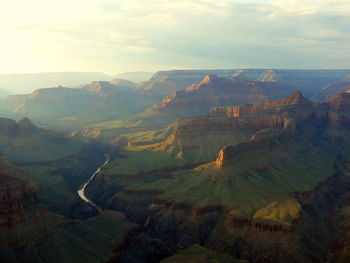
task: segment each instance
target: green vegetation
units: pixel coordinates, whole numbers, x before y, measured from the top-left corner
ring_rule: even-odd
[[[2,155],[16,165],[13,169],[21,170],[24,177],[31,181],[31,185],[37,192],[38,199],[47,205],[50,211],[68,216],[77,217],[81,216],[84,210],[89,210],[89,207],[85,204],[81,206],[77,205],[81,201],[75,192],[78,188],[96,169],[100,165],[104,162],[105,158],[98,148],[78,139],[66,137],[62,134],[42,129],[37,127],[28,119],[24,119],[19,122],[7,119],[0,119],[0,125],[3,131],[0,135],[0,151]],[[4,167],[3,172],[9,172],[5,169]]]
[[[151,96],[146,96],[141,92],[137,92],[134,88],[136,84],[126,81],[118,80],[110,82],[102,81],[98,82],[94,82],[81,88],[69,88],[61,87],[41,89],[35,91],[31,94],[25,95],[15,95],[2,100],[0,107],[1,112],[6,112],[8,117],[17,118],[29,117],[40,125],[44,125],[52,128],[66,131],[70,131],[103,122],[107,122],[113,120],[126,120],[136,114],[140,113],[153,104],[159,102],[159,99]]]
[[[0,246],[1,255],[0,258],[4,262],[69,262],[73,263],[86,262],[101,262],[101,260],[107,260],[113,256],[113,250],[122,245],[128,232],[137,227],[137,225],[129,223],[121,213],[110,211],[105,211],[101,215],[85,220],[71,220],[60,215],[54,214],[50,214],[39,215],[15,226],[9,232],[4,228],[0,228],[0,242],[5,245]],[[18,250],[25,251],[29,249],[31,253],[16,253]]]
[[[239,154],[233,161],[231,165],[218,169],[213,161],[193,169],[174,172],[171,178],[164,179],[149,183],[130,184],[127,189],[133,190],[154,189],[164,191],[159,198],[180,203],[191,203],[198,207],[203,207],[213,205],[221,205],[230,209],[233,214],[238,214],[257,219],[270,220],[285,223],[289,223],[298,216],[300,205],[289,197],[293,191],[310,191],[319,183],[334,173],[335,150],[321,142],[316,146],[306,141],[292,142],[277,143],[270,149],[261,148],[254,151],[250,150]]]
[[[184,249],[179,251],[174,255],[161,261],[160,263],[248,263],[248,261],[244,260],[233,259],[232,257],[222,254],[219,253],[209,249],[207,249],[198,245],[195,245],[191,247],[186,249]]]
[[[119,154],[123,158],[118,158],[112,161],[106,168],[106,173],[111,175],[116,174],[130,174],[145,173],[159,170],[167,168],[183,167],[187,165],[193,165],[210,161],[215,159],[219,150],[227,144],[235,144],[249,138],[249,133],[245,134],[241,131],[205,131],[191,134],[187,134],[177,137],[173,134],[176,130],[176,124],[173,124],[166,128],[161,130],[154,130],[143,132],[133,133],[119,136],[116,142],[125,144],[124,150]]]
[[[28,162],[42,162],[51,161],[78,154],[82,149],[85,144],[80,141],[66,138],[62,135],[50,133],[46,133],[44,131],[26,136],[0,136],[0,152],[5,156],[14,162],[19,162],[23,163]]]
[[[124,244],[126,238],[129,232],[138,226],[128,222],[122,214],[112,211],[105,211],[96,217],[97,210],[78,198],[76,190],[106,159],[96,146],[36,127],[27,119],[18,123],[7,119],[2,119],[0,125],[3,130],[0,136],[0,150],[4,157],[0,158],[0,187],[2,199],[0,201],[1,214],[0,223],[0,262],[96,262],[105,261],[112,257],[115,249]],[[15,166],[9,161],[17,162]]]

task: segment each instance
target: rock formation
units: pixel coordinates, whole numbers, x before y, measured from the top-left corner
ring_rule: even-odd
[[[160,104],[156,105],[149,109],[149,113],[154,117],[158,114],[174,117],[201,115],[209,111],[212,106],[226,106],[238,104],[252,103],[256,103],[285,96],[290,92],[289,88],[285,86],[271,82],[238,81],[231,79],[222,78],[215,75],[207,75],[199,82],[190,86],[184,90],[175,92],[170,96],[164,99]]]
[[[298,241],[302,235],[305,239],[313,238],[301,229],[309,227],[309,218],[303,219],[309,205],[313,206],[318,203],[310,200],[324,193],[337,173],[337,159],[347,141],[349,133],[346,117],[349,113],[349,103],[347,94],[340,95],[330,103],[314,103],[302,96],[301,92],[295,92],[283,99],[242,106],[213,108],[208,115],[181,119],[164,130],[122,136],[126,143],[120,158],[111,163],[104,173],[96,177],[88,192],[96,202],[108,203],[109,208],[122,211],[142,225],[155,237],[168,242],[187,247],[197,243],[204,243],[206,247],[256,262],[283,262],[308,262],[313,255],[309,252],[297,253],[304,245]],[[110,196],[94,192],[97,186]],[[127,162],[137,164],[131,169],[126,169]],[[210,76],[203,81],[207,84],[215,79]],[[190,88],[198,91],[203,83]],[[216,154],[210,153],[208,149],[216,149]],[[147,166],[138,165],[146,159]],[[234,245],[228,240],[235,240]],[[240,252],[233,252],[236,247]],[[191,167],[196,162],[200,163]],[[253,249],[254,255],[250,254]]]
[[[24,173],[10,164],[7,160],[1,157],[0,160],[0,226],[8,226],[17,224],[21,222],[34,215],[34,211],[29,211],[29,207],[34,204],[35,204],[37,200],[35,191],[32,188],[29,180],[25,178]]]

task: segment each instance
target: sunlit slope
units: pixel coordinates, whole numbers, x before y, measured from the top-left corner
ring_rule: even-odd
[[[119,154],[119,158],[115,159],[107,168],[107,174],[134,174],[142,172],[149,172],[168,167],[179,167],[206,162],[215,159],[218,151],[224,146],[230,143],[235,143],[247,139],[254,129],[238,129],[239,124],[233,123],[225,123],[225,120],[220,120],[216,119],[210,120],[204,119],[200,121],[190,119],[186,120],[181,120],[174,124],[162,130],[156,130],[125,135],[120,136],[115,142],[124,145],[123,151]]]
[[[312,104],[298,93],[293,93],[290,97],[277,101],[272,101],[271,105],[267,103],[262,103],[261,106],[253,107],[251,114],[245,114],[242,111],[239,118],[225,114],[220,114],[214,109],[209,115],[196,118],[181,119],[164,129],[133,133],[119,136],[112,142],[123,147],[123,150],[116,159],[107,166],[106,174],[130,174],[145,173],[169,167],[179,167],[189,165],[193,166],[197,164],[215,160],[219,150],[229,144],[235,144],[247,140],[256,132],[262,129],[269,128],[282,128],[286,125],[290,125],[293,120],[282,115],[269,112],[269,108],[278,107],[285,105],[304,105],[312,107]],[[259,111],[267,111],[263,114],[259,114]],[[299,109],[294,111],[298,113]]]
[[[241,143],[231,148],[232,153],[223,153],[230,156],[219,156],[217,161],[204,164],[193,169],[176,172],[169,178],[146,184],[132,185],[126,189],[131,190],[157,190],[162,193],[157,198],[177,203],[190,203],[197,207],[222,206],[229,210],[232,215],[258,219],[289,223],[298,217],[300,207],[290,194],[296,191],[310,191],[320,182],[334,173],[335,150],[324,142],[319,141],[311,142],[300,138],[288,141],[281,141],[275,140],[266,144],[262,142],[252,140],[246,143]],[[222,166],[220,158],[225,158],[226,165]]]

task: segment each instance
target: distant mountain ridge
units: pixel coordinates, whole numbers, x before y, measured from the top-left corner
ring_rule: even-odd
[[[309,97],[314,96],[316,91],[320,88],[332,82],[340,80],[350,74],[350,70],[320,70],[276,69],[225,69],[221,70],[183,70],[161,71],[158,72],[149,80],[139,84],[139,88],[151,91],[153,90],[157,90],[166,96],[173,92],[184,89],[194,83],[198,82],[206,76],[211,74],[230,79],[239,77],[251,81],[278,81],[284,84],[293,85],[295,89],[301,89],[306,96]]]
[[[144,126],[160,123],[167,118],[171,121],[175,118],[187,116],[201,115],[214,106],[228,106],[233,104],[256,103],[264,100],[275,99],[285,96],[292,90],[299,89],[307,98],[316,98],[322,88],[343,79],[350,74],[350,70],[291,70],[269,69],[232,69],[228,70],[184,70],[160,71],[153,75],[151,79],[140,83],[134,83],[124,79],[104,80],[106,76],[97,74],[91,84],[80,85],[80,88],[65,88],[61,86],[54,88],[46,88],[50,84],[46,83],[44,89],[37,89],[32,94],[24,95],[14,95],[2,100],[0,106],[0,111],[3,116],[20,119],[27,116],[41,125],[46,125],[60,130],[71,131],[77,128],[85,130],[96,124],[112,121],[122,122],[127,121],[126,126],[133,126],[138,123]],[[88,81],[84,74],[77,74],[85,78],[83,83]],[[73,77],[76,73],[63,73]],[[22,80],[28,80],[28,76]]]
[[[95,81],[90,84],[77,88],[69,88],[60,86],[53,88],[38,89],[30,94],[24,95],[12,95],[1,101],[0,108],[3,116],[7,116],[13,118],[21,118],[28,116],[36,122],[40,124],[63,130],[76,127],[80,125],[92,124],[118,118],[123,119],[137,113],[141,112],[146,108],[154,103],[153,97],[144,97],[140,92],[135,89],[136,84],[126,80],[115,79],[111,81]]]
[[[12,74],[0,74],[0,89],[4,89],[9,91],[13,94],[19,94],[30,93],[38,89],[51,87],[60,85],[69,87],[76,86],[87,83],[97,80],[104,80],[108,81],[112,79],[112,77],[108,75],[103,73],[93,72],[54,72],[50,73],[34,73]]]
[[[156,113],[168,112],[169,115],[173,113],[176,117],[200,115],[206,112],[213,106],[220,106],[250,103],[254,103],[262,101],[286,96],[293,89],[290,87],[277,84],[273,81],[263,81],[265,82],[232,79],[228,79],[223,77],[219,77],[215,75],[207,75],[199,82],[191,85],[184,90],[175,92],[170,96],[166,98],[159,104],[152,107],[150,111]]]
[[[151,78],[154,74],[154,72],[125,72],[115,75],[116,79],[117,78],[125,79],[134,82],[138,82],[145,81]]]
[[[125,132],[129,132],[133,130],[139,130],[150,129],[171,123],[177,118],[202,115],[209,111],[212,107],[219,106],[223,106],[238,105],[248,103],[256,103],[281,98],[288,95],[293,90],[299,90],[307,97],[311,99],[316,98],[323,86],[348,76],[349,70],[283,70],[261,69],[238,69],[236,70],[185,70],[163,71],[156,73],[148,82],[138,83],[137,90],[147,98],[154,98],[155,101],[159,100],[160,102],[153,105],[144,112],[122,121],[115,120],[103,122],[104,123],[84,127],[81,131],[77,130],[74,134],[94,138],[110,138],[113,133],[119,134]],[[173,92],[164,98],[163,95]]]
[[[321,100],[330,100],[337,96],[339,93],[344,92],[345,92],[350,89],[350,75],[348,75],[344,78],[342,79],[328,84],[321,89],[316,96],[316,99]]]

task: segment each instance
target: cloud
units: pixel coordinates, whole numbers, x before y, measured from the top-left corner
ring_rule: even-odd
[[[350,11],[350,5],[349,1],[345,0],[287,0],[289,1],[281,0],[272,0],[271,3],[274,7],[278,8],[281,11],[288,13],[292,13],[302,15],[330,12],[335,12],[345,14]]]
[[[137,53],[142,52],[150,52],[154,50],[154,48],[145,46],[126,46],[126,50],[128,50],[128,51]]]
[[[176,1],[162,0],[63,0],[59,1],[39,0],[28,1],[14,0],[5,4],[3,8],[4,15],[0,17],[0,27],[4,41],[0,44],[0,56],[5,59],[0,72],[15,71],[24,64],[12,62],[23,60],[28,71],[69,70],[83,70],[114,72],[135,70],[158,70],[174,65],[185,68],[246,67],[330,67],[342,68],[350,66],[350,55],[348,49],[350,45],[349,19],[350,5],[349,0],[247,0],[243,1],[225,0],[180,0]]]
[[[323,10],[329,1],[327,0],[292,0],[284,1],[286,0],[271,0],[271,4],[275,7],[281,12],[291,13],[303,15],[304,14],[310,14],[318,12],[321,10]]]

